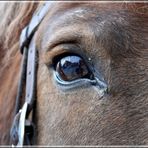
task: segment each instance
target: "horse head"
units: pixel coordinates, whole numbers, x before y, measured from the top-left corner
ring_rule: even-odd
[[[147,3],[122,3],[88,2],[53,2],[49,5],[49,9],[43,19],[34,33],[32,41],[37,51],[38,51],[36,89],[36,108],[35,115],[36,117],[35,124],[37,128],[37,137],[36,144],[42,145],[46,144],[51,145],[127,145],[148,144],[148,129],[147,125],[148,121],[148,85],[147,81],[148,75],[148,22]],[[36,6],[36,12],[43,5]],[[14,107],[14,102],[11,108],[11,111]]]

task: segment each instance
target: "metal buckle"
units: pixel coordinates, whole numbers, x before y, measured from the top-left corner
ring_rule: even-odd
[[[18,130],[18,142],[17,146],[23,146],[24,143],[25,129],[26,113],[27,113],[28,104],[29,103],[25,102],[21,110],[21,113],[19,121]]]
[[[14,143],[16,143],[16,145],[12,145],[12,147],[20,147],[24,145],[24,144],[28,145],[32,145],[33,138],[34,134],[34,124],[28,119],[26,119],[26,116],[28,109],[29,104],[26,102],[25,102],[21,110],[19,110],[19,112],[15,117],[13,125],[11,131],[11,136],[13,139]]]

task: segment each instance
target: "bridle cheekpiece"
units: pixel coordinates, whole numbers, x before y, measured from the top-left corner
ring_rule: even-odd
[[[34,142],[35,128],[33,123],[34,117],[35,104],[36,92],[36,88],[37,58],[37,50],[35,45],[34,36],[34,35],[38,28],[39,24],[40,24],[47,13],[48,10],[51,3],[46,1],[40,9],[36,11],[31,20],[29,24],[23,30],[20,37],[20,50],[23,56],[21,66],[20,75],[16,100],[15,109],[15,115],[10,134],[12,140],[13,146],[15,145],[19,146],[28,145],[32,145]],[[25,97],[24,105],[21,107],[20,105],[23,98],[24,97]]]

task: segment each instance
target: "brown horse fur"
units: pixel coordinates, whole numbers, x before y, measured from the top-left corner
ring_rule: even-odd
[[[0,89],[0,143],[4,145],[9,144],[10,138],[10,127],[12,123],[12,120],[14,116],[13,111],[14,113],[14,108],[17,89],[20,61],[21,56],[19,50],[19,43],[20,33],[23,28],[27,25],[29,21],[32,17],[32,15],[37,6],[37,4],[31,3],[27,3],[25,4],[21,3],[17,3],[13,2],[15,3],[1,3],[0,8],[1,19],[0,28],[0,68],[0,83],[1,81]]]
[[[37,144],[60,145],[129,145],[148,144],[148,53],[148,3],[121,3],[77,2],[61,2],[59,3],[53,3],[48,13],[39,27],[35,35],[36,46],[39,52],[39,60],[37,82],[37,109],[36,113],[37,117]],[[34,11],[38,4],[30,3],[21,3],[7,4],[0,5],[1,17],[2,18],[0,25],[1,29],[0,34],[0,44],[1,48],[0,57],[0,80],[1,84],[0,89],[0,144],[10,144],[9,134],[13,116],[18,77],[20,61],[19,44],[19,36],[21,31],[31,18]],[[65,90],[54,81],[53,74],[53,58],[68,51],[82,55],[89,64],[88,58],[92,59],[90,66],[94,68],[97,77],[99,72],[103,76],[108,86],[108,92],[102,97],[99,96],[97,89],[90,85],[86,87],[82,85],[69,90]],[[3,11],[7,8],[6,12]]]

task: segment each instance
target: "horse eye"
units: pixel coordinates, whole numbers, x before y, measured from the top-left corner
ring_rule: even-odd
[[[70,55],[72,56],[67,56],[62,58],[57,62],[55,70],[56,70],[57,76],[60,79],[64,81],[71,81],[81,78],[87,78],[90,74],[89,70],[84,60],[80,57],[75,55]]]

